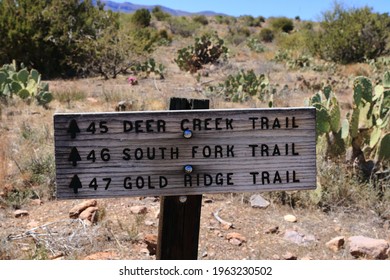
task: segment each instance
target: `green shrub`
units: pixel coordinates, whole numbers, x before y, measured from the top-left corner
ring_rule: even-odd
[[[276,31],[280,31],[288,33],[292,31],[294,29],[294,25],[292,20],[288,18],[284,17],[277,17],[279,18],[275,18],[271,19],[270,24],[272,28]]]
[[[259,33],[259,39],[264,42],[272,42],[274,38],[274,33],[271,29],[267,28],[262,28]]]
[[[243,102],[247,100],[251,96],[255,96],[257,95],[260,100],[265,100],[266,95],[271,100],[270,96],[274,93],[270,86],[268,78],[264,74],[256,75],[253,70],[240,70],[239,74],[233,75],[229,75],[225,81],[217,86],[211,86],[208,88],[210,92],[220,94],[224,96],[227,101],[238,102]],[[272,102],[270,102],[268,106],[272,107]]]
[[[217,15],[216,14],[215,19],[218,24],[222,24],[231,25],[236,23],[237,21],[238,20],[234,17],[230,16]]]
[[[192,19],[195,22],[200,24],[204,26],[209,24],[209,22],[206,16],[202,15],[195,15],[197,16],[193,16]]]
[[[239,17],[239,19],[245,26],[254,27],[261,27],[261,23],[265,21],[266,20],[262,17],[261,17],[253,18],[255,17],[248,15],[243,16]]]
[[[232,44],[237,46],[246,41],[251,34],[251,30],[247,27],[243,26],[235,26],[233,27],[229,27],[229,32],[227,37],[226,38],[227,41]]]
[[[252,38],[247,41],[247,44],[251,51],[253,51],[257,53],[260,53],[265,51],[265,47],[264,46],[259,40],[255,38]]]
[[[157,6],[152,9],[152,15],[159,21],[164,21],[171,17],[171,15],[167,13],[164,12],[161,8],[162,7]]]
[[[314,54],[318,54],[321,58],[332,61],[342,63],[360,62],[368,59],[372,59],[378,57],[383,54],[388,50],[386,45],[388,41],[390,26],[390,18],[388,14],[373,13],[371,9],[367,7],[356,9],[343,9],[340,5],[336,4],[333,10],[324,13],[321,23],[321,29],[312,42],[311,49]]]
[[[151,19],[151,15],[149,11],[150,10],[144,9],[138,9],[140,10],[136,10],[134,14],[132,16],[132,23],[139,27],[147,27],[150,25]]]
[[[192,21],[190,21],[185,17],[171,17],[168,21],[169,27],[172,33],[176,35],[179,35],[186,38],[187,37],[191,37],[196,31],[200,26],[200,24],[196,22]]]
[[[78,74],[78,65],[83,65],[94,53],[85,47],[90,45],[89,41],[94,41],[103,36],[109,28],[118,24],[118,16],[110,11],[105,11],[102,4],[94,5],[92,0],[74,1],[20,0],[16,1],[0,1],[0,65],[7,63],[14,58],[18,62],[24,61],[28,68],[35,68],[46,78],[66,76],[74,76]]]
[[[200,38],[196,38],[194,46],[189,46],[178,51],[178,56],[175,60],[181,70],[185,71],[189,71],[192,73],[194,73],[201,69],[203,65],[217,62],[221,58],[227,57],[228,49],[224,45],[224,41],[216,35],[204,35]]]

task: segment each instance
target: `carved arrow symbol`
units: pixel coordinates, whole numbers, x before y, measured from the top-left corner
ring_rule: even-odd
[[[73,147],[69,155],[68,161],[71,161],[73,166],[77,166],[77,162],[82,160],[81,159],[81,158],[78,151],[76,147]]]
[[[67,132],[71,134],[71,138],[73,139],[76,138],[76,134],[81,132],[80,131],[80,130],[77,123],[75,119],[72,119],[67,130]]]
[[[69,188],[72,188],[75,194],[77,194],[78,193],[78,189],[81,188],[82,188],[82,184],[78,176],[76,175],[74,175],[70,183]]]

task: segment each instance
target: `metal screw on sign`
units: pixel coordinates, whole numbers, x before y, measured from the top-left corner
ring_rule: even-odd
[[[185,203],[187,200],[187,196],[181,196],[180,195],[179,200],[181,203]]]
[[[183,134],[184,138],[188,139],[191,138],[192,138],[193,134],[193,132],[191,130],[187,129],[185,130],[184,130]]]
[[[193,167],[191,165],[188,165],[184,166],[184,172],[188,174],[192,173],[193,171]]]

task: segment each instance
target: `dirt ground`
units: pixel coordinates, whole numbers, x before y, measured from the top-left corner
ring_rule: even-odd
[[[355,259],[349,254],[348,244],[335,253],[324,244],[336,236],[345,236],[346,240],[350,236],[360,235],[390,240],[389,224],[380,219],[374,213],[350,211],[343,209],[326,213],[317,209],[296,209],[271,203],[267,209],[252,208],[248,202],[249,194],[227,194],[223,195],[207,195],[203,196],[198,254],[198,259],[282,259],[290,254],[299,259],[328,260],[337,259]],[[160,204],[157,198],[122,198],[120,199],[100,199],[97,204],[101,216],[93,226],[87,226],[80,220],[69,219],[69,210],[80,201],[49,201],[37,206],[34,200],[23,208],[29,212],[29,216],[14,218],[12,209],[0,209],[0,223],[2,258],[29,259],[38,258],[82,259],[92,255],[100,259],[156,259],[147,249],[147,244],[143,241],[147,234],[158,234],[158,217]],[[297,244],[285,239],[285,235],[290,229],[309,237],[308,242]],[[226,237],[232,233],[242,234],[244,240],[240,245],[229,241]],[[148,212],[141,214],[131,214],[130,207],[137,205],[146,206]],[[212,214],[218,212],[220,218],[232,224],[232,228],[223,227]],[[284,221],[284,215],[291,214],[298,218],[295,223]],[[44,250],[38,244],[44,244]]]

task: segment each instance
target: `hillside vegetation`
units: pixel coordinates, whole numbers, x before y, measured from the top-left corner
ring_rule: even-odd
[[[370,232],[369,228],[378,227],[378,232],[386,232],[382,227],[390,222],[390,15],[374,13],[371,8],[347,9],[336,3],[332,10],[325,11],[319,23],[282,17],[270,18],[247,16],[197,16],[176,17],[166,13],[157,7],[150,11],[142,9],[132,14],[120,14],[104,10],[103,5],[94,6],[91,1],[62,1],[0,0],[0,227],[6,229],[1,235],[0,258],[50,258],[53,253],[46,243],[30,243],[24,251],[6,238],[17,229],[17,221],[10,217],[13,210],[28,208],[42,215],[41,223],[52,221],[56,215],[39,212],[39,207],[30,204],[37,199],[44,203],[45,211],[64,211],[70,204],[55,201],[55,172],[52,115],[56,112],[81,112],[166,110],[170,97],[211,99],[211,108],[242,108],[312,106],[317,109],[317,190],[302,192],[271,192],[263,195],[272,203],[275,213],[281,213],[286,209],[300,213],[313,211],[331,228],[332,221],[326,221],[327,217],[337,217],[346,222],[348,213],[372,214],[374,218],[362,226],[364,233]],[[140,241],[139,233],[157,230],[143,225],[146,216],[129,220],[124,215],[113,219],[107,218],[110,212],[127,207],[128,202],[114,202],[109,200],[102,203],[106,207],[100,210],[99,229],[95,233],[97,238],[138,246]],[[242,210],[248,203],[248,196],[226,195],[211,196],[216,205],[223,205],[228,201],[231,206],[226,212],[232,219],[239,210],[251,214],[252,210]],[[99,249],[94,242],[87,250],[60,251],[66,258],[77,258]],[[347,258],[341,254],[335,256],[312,252],[314,258]],[[206,231],[200,234],[218,243],[217,234]],[[264,255],[260,252],[252,258],[271,258],[274,252],[270,249]],[[243,218],[241,228],[254,228],[248,218]],[[243,251],[234,258],[248,257],[249,251]],[[119,249],[121,257],[129,257],[130,252]],[[212,204],[205,206],[209,214],[214,210]],[[205,228],[210,228],[208,215],[204,223]],[[115,231],[123,233],[123,237],[115,238]],[[272,225],[272,217],[267,215],[267,221]],[[388,230],[382,238],[389,240]],[[217,252],[213,258],[222,258]]]

